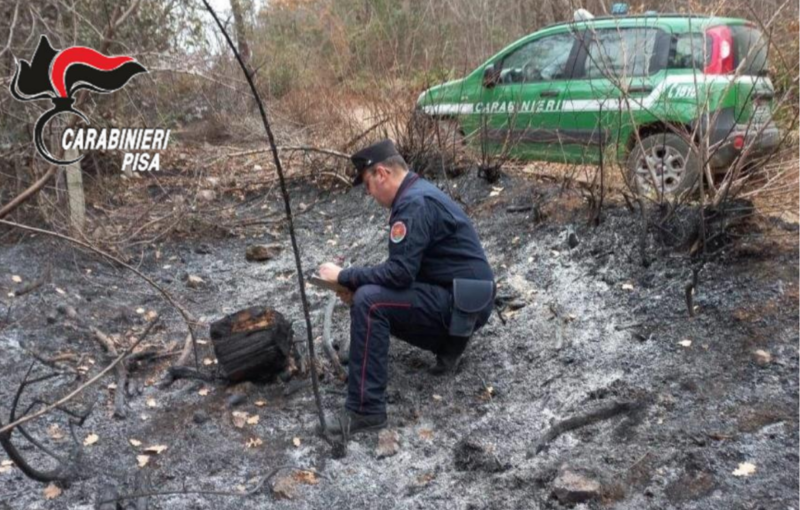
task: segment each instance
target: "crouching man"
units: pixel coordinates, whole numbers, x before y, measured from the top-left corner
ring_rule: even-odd
[[[463,210],[435,186],[411,171],[390,140],[384,140],[354,154],[351,159],[357,170],[354,185],[364,184],[367,193],[389,211],[389,259],[376,266],[342,268],[328,261],[319,267],[320,278],[346,286],[352,293],[339,296],[351,305],[348,393],[344,409],[339,416],[327,420],[328,433],[345,434],[382,428],[387,424],[385,389],[387,385],[390,334],[418,347],[436,353],[436,365],[430,370],[434,374],[454,372],[472,334],[487,322],[493,309],[494,277],[475,229]]]

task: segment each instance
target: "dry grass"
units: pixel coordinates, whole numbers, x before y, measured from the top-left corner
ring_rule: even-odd
[[[742,190],[742,197],[751,197],[758,211],[763,214],[777,217],[788,222],[797,223],[800,219],[800,160],[798,156],[797,148],[793,142],[790,146],[784,148],[775,158],[760,169],[761,175],[753,181],[751,185]]]

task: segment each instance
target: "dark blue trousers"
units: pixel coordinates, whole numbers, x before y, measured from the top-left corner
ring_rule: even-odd
[[[388,378],[388,353],[391,334],[415,346],[437,353],[450,338],[448,334],[452,298],[450,290],[439,286],[415,282],[410,288],[401,290],[372,285],[361,286],[355,292],[351,309],[351,333],[349,357],[348,393],[345,407],[349,410],[363,414],[377,414],[386,412],[386,399],[385,394]],[[480,320],[478,327],[487,321]]]

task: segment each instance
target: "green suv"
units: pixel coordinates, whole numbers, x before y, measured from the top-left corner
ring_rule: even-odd
[[[429,116],[456,129],[463,139],[480,146],[487,152],[522,159],[598,165],[605,157],[614,157],[626,167],[628,182],[643,191],[677,195],[695,188],[705,159],[715,172],[725,171],[734,163],[768,153],[779,145],[782,135],[772,120],[773,86],[767,75],[768,42],[755,24],[742,19],[684,15],[650,14],[596,18],[553,25],[520,39],[496,54],[466,77],[428,89],[421,94],[416,107]]]

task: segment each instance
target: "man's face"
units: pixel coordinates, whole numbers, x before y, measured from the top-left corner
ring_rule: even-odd
[[[386,167],[378,164],[364,172],[363,179],[364,188],[366,193],[374,198],[382,207],[387,208],[391,207],[396,191],[391,184],[391,171]]]

